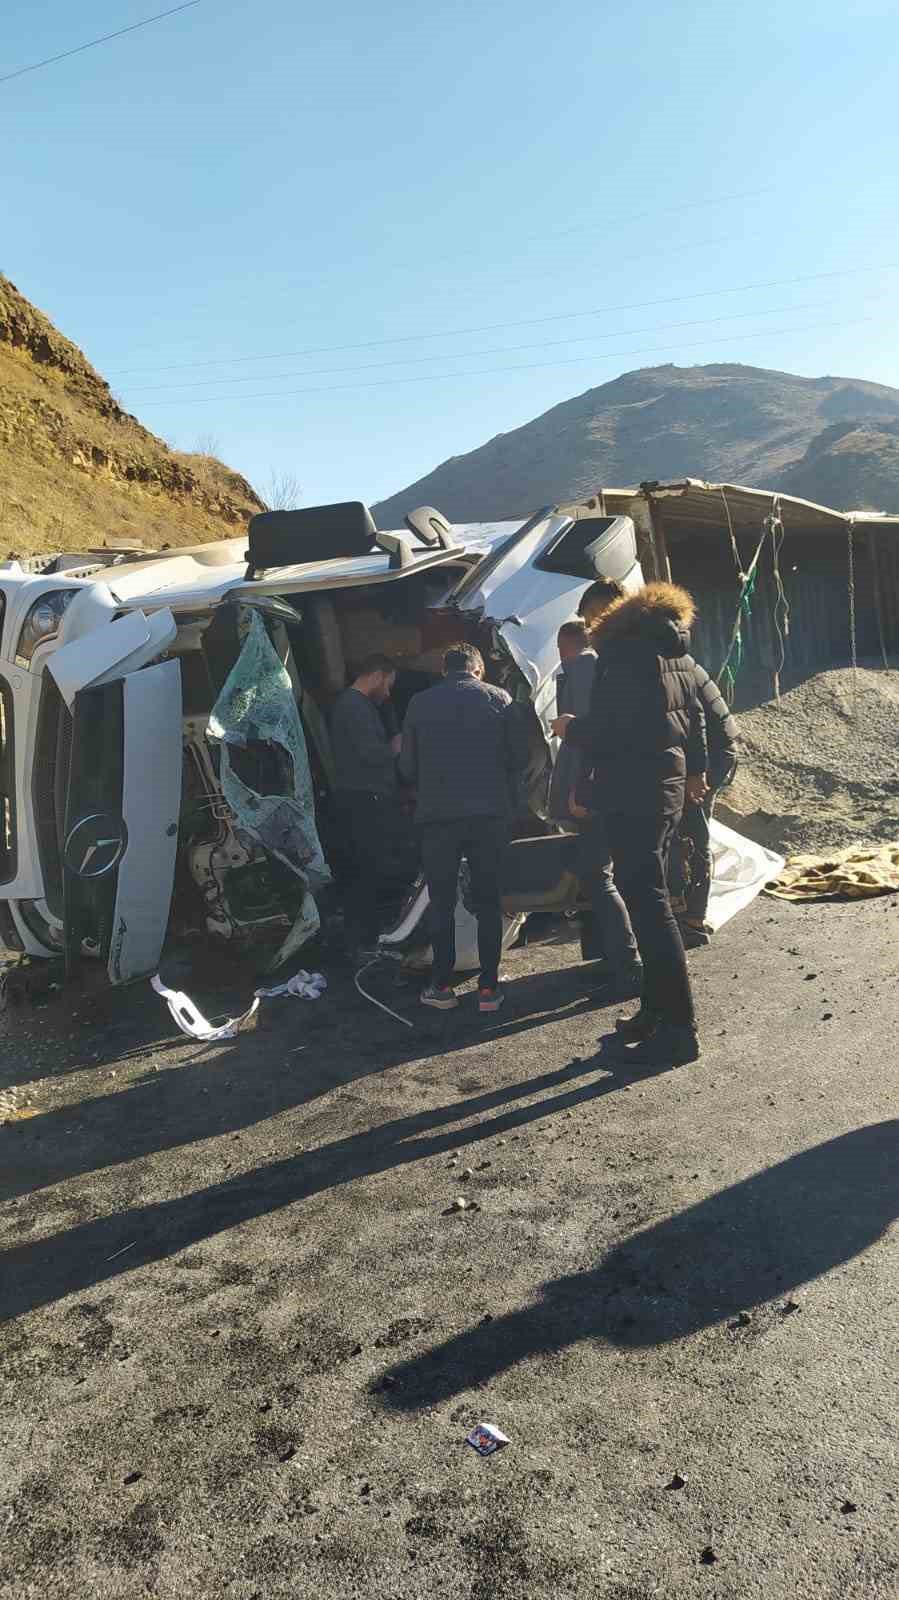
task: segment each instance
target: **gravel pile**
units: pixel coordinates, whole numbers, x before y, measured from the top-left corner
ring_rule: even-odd
[[[738,716],[742,755],[736,780],[717,810],[721,820],[758,841],[784,853],[823,852],[857,842],[882,842],[899,838],[899,671],[859,667],[855,695],[851,668],[836,669],[814,676],[784,695]]]

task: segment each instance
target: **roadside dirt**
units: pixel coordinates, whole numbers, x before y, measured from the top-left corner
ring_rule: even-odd
[[[0,1129],[0,1595],[5,1600],[184,1600],[275,1600],[316,1595],[455,1600],[650,1600],[888,1599],[899,1579],[895,1431],[895,1258],[888,1233],[897,1211],[895,1041],[899,1027],[899,897],[850,906],[796,907],[762,900],[692,959],[705,1038],[704,1059],[689,1070],[637,1076],[596,1054],[616,1013],[595,1011],[572,945],[529,947],[508,958],[508,1012],[484,1023],[469,1004],[447,1018],[425,1014],[383,974],[377,992],[415,1022],[409,1031],[372,1010],[338,974],[322,1002],[274,1001],[236,1042],[201,1048],[173,1034],[167,1011],[147,987],[9,1014],[0,1059],[0,1085],[18,1084],[38,1115]],[[227,991],[221,970],[187,985],[208,1013],[238,1009],[249,987]],[[478,1420],[498,1423],[512,1443],[492,1460],[479,1460],[463,1440]],[[445,1215],[457,1193],[476,1200],[479,1210]]]

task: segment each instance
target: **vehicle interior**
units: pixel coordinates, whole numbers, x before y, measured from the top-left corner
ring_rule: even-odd
[[[392,701],[382,709],[387,736],[399,731],[411,696],[439,680],[445,649],[462,638],[478,646],[484,657],[488,680],[507,689],[531,724],[531,760],[520,784],[506,871],[506,913],[565,909],[577,901],[573,835],[564,835],[542,818],[550,772],[550,754],[524,679],[496,630],[473,613],[456,611],[446,597],[468,568],[449,562],[393,581],[261,599],[258,604],[268,635],[290,676],[309,751],[319,835],[338,884],[320,903],[324,922],[337,904],[344,860],[332,796],[332,763],[328,725],[331,708],[369,654],[384,653],[398,664]],[[216,749],[204,739],[207,719],[241,649],[241,605],[220,605],[210,620],[182,618],[173,651],[181,657],[185,740],[185,780],[175,911],[181,926],[195,925],[201,908],[208,933],[237,945],[258,941],[268,924],[274,938],[294,913],[298,893],[289,873],[272,869],[262,850],[247,849],[246,836],[236,838],[218,789]],[[410,823],[393,856],[382,861],[382,926],[398,921],[420,872],[412,793],[401,793],[400,804]],[[276,753],[261,744],[246,751],[241,777],[257,793],[277,793],[286,780]],[[285,537],[250,550],[251,567],[285,564]],[[297,543],[287,514],[277,514],[295,562]]]

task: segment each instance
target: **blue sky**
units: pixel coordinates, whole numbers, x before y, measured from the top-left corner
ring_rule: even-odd
[[[408,0],[307,6],[287,0],[204,0],[189,11],[0,86],[0,268],[86,352],[130,410],[180,449],[210,443],[264,492],[272,472],[296,476],[304,503],[389,494],[439,463],[624,370],[665,362],[739,361],[811,374],[841,373],[899,385],[897,147],[894,75],[899,29],[895,0],[760,1],[735,9],[717,0],[539,4],[532,0],[458,0],[453,6]],[[164,9],[165,0],[5,0],[0,75]]]

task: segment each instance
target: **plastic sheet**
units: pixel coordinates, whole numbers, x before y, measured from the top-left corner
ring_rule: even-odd
[[[728,828],[712,817],[710,824],[710,840],[712,855],[712,882],[706,921],[716,932],[735,915],[749,905],[771,880],[778,877],[784,866],[783,858]]]

